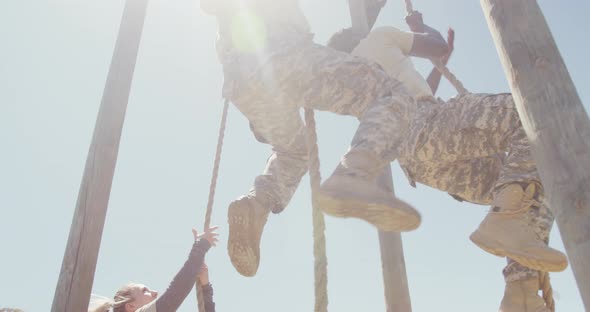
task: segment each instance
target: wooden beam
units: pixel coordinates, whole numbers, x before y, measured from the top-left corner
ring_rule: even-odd
[[[386,304],[386,312],[411,312],[411,302],[407,278],[401,234],[396,232],[388,232],[378,231],[380,247]],[[388,165],[378,180],[379,185],[384,188],[394,192],[391,168]]]
[[[590,122],[544,17],[536,0],[481,0],[481,4],[511,88],[522,123],[529,139],[551,209],[554,213],[586,311],[590,310]]]
[[[401,234],[393,232],[383,232],[379,231],[379,237],[382,265],[384,284],[384,290],[386,302],[386,312],[411,312],[411,306],[403,252]],[[370,29],[369,24],[367,19],[366,4],[365,0],[349,0],[349,4],[352,26],[354,31],[365,36],[369,33]],[[388,165],[379,178],[379,184],[383,187],[393,192],[393,183],[391,169]]]
[[[122,128],[129,96],[148,0],[127,0],[106,83],[87,159],[72,223],[52,306],[52,312],[74,312],[87,311],[92,288],[97,260],[117,157]]]

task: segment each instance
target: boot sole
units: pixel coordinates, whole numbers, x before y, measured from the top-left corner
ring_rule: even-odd
[[[532,258],[523,253],[508,251],[504,248],[501,248],[502,244],[483,236],[483,235],[476,232],[469,237],[471,241],[480,248],[487,252],[500,257],[508,257],[526,267],[536,270],[547,272],[561,272],[567,268],[567,261],[565,264],[559,263],[549,263],[537,258]]]
[[[248,239],[253,236],[250,232],[253,231],[246,225],[249,217],[247,209],[237,209],[230,206],[228,215],[229,231],[228,245],[227,246],[228,254],[233,265],[237,272],[246,277],[251,277],[256,274],[259,264],[259,243]]]
[[[394,232],[405,232],[414,230],[419,227],[421,220],[420,216],[413,208],[409,207],[394,208],[388,205],[377,203],[368,203],[353,199],[342,199],[331,196],[320,191],[317,195],[317,205],[323,212],[334,217],[349,218],[349,217],[361,219],[375,226],[381,231]],[[399,205],[404,205],[401,201]]]

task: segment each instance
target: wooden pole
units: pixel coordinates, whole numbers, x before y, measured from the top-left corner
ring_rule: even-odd
[[[121,133],[130,91],[148,0],[127,0],[104,91],[93,135],[79,192],[78,198],[60,274],[55,293],[52,308],[52,312],[74,312],[87,311],[91,292],[101,239],[118,151]]]
[[[536,0],[481,0],[481,4],[511,88],[522,123],[528,136],[550,206],[555,216],[586,311],[590,311],[590,122],[538,4]]]
[[[406,273],[401,234],[394,232],[385,232],[379,231],[379,237],[382,265],[384,284],[384,290],[386,302],[386,312],[411,312],[411,304]],[[353,30],[358,33],[367,36],[370,30],[366,12],[366,4],[365,0],[349,0],[349,6]],[[378,180],[380,186],[393,192],[393,185],[392,174],[390,166],[386,166]]]
[[[380,247],[386,304],[386,312],[411,312],[411,302],[407,278],[401,233],[395,232],[388,232],[378,231]],[[388,165],[378,180],[378,184],[382,187],[389,190],[393,193],[394,192],[391,168]]]

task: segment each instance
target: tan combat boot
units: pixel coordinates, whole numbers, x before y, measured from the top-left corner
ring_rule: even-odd
[[[378,160],[368,152],[360,151],[349,151],[334,172],[322,185],[316,203],[323,212],[329,215],[346,218],[350,217],[363,219],[383,231],[410,231],[416,229],[421,221],[420,214],[410,205],[396,198],[393,193],[378,186],[377,179],[379,168],[375,168]]]
[[[539,287],[539,281],[537,277],[532,279],[522,280],[507,283],[506,286],[504,296],[502,300],[499,312],[551,312],[550,308],[547,308],[544,300],[538,295]]]
[[[534,232],[525,221],[525,215],[532,205],[538,205],[535,199],[536,185],[530,183],[525,192],[519,184],[509,184],[496,195],[492,204],[493,209],[488,214],[477,229],[470,237],[473,242],[485,251],[501,257],[508,257],[525,266],[539,271],[552,272],[563,271],[567,266],[567,259],[563,253],[547,246]],[[500,211],[493,211],[494,207],[498,207]]]
[[[270,210],[257,202],[255,198],[250,196],[244,196],[232,202],[228,209],[228,213],[229,235],[227,248],[232,263],[236,270],[242,275],[250,277],[256,275],[260,260],[260,246],[261,236],[269,214]]]

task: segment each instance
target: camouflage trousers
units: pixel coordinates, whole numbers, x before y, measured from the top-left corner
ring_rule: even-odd
[[[455,98],[445,105],[428,100],[415,103],[400,82],[390,77],[378,66],[367,61],[308,42],[303,42],[293,48],[275,53],[267,57],[263,55],[240,55],[228,62],[238,65],[224,68],[226,75],[225,93],[247,118],[258,140],[271,144],[273,151],[262,174],[257,177],[249,194],[277,213],[286,207],[308,167],[304,129],[299,110],[304,107],[358,117],[360,123],[351,144],[351,149],[369,150],[380,159],[374,167],[381,168],[397,158],[412,179],[480,204],[490,204],[495,188],[505,183],[538,181],[536,168],[528,150],[528,144],[509,95],[468,95]],[[544,206],[530,211],[529,222],[541,237],[546,241],[553,218]],[[526,278],[538,273],[510,261],[504,272],[507,280]]]
[[[433,101],[421,103],[416,116],[411,125],[411,133],[404,152],[399,157],[399,162],[413,185],[418,182],[449,193],[455,197],[478,204],[487,205],[491,203],[496,190],[508,183],[540,183],[535,163],[532,157],[529,144],[510,94],[468,94],[454,97],[446,103]],[[527,215],[527,223],[537,234],[540,239],[548,243],[549,235],[554,219],[552,214],[546,206],[532,208]],[[508,264],[504,270],[505,280],[512,281],[539,276],[537,272],[508,259]]]
[[[227,63],[237,65],[225,69],[227,82],[224,87],[233,103],[249,119],[251,128],[258,140],[272,145],[273,152],[262,175],[257,177],[250,194],[260,199],[275,212],[281,211],[289,202],[308,166],[304,127],[300,114],[300,108],[308,108],[356,117],[361,121],[351,148],[368,149],[384,154],[402,145],[408,134],[410,116],[416,107],[415,101],[407,92],[400,82],[390,77],[377,65],[366,60],[303,40],[295,47],[265,55],[238,55]],[[383,156],[381,167],[389,162]]]

